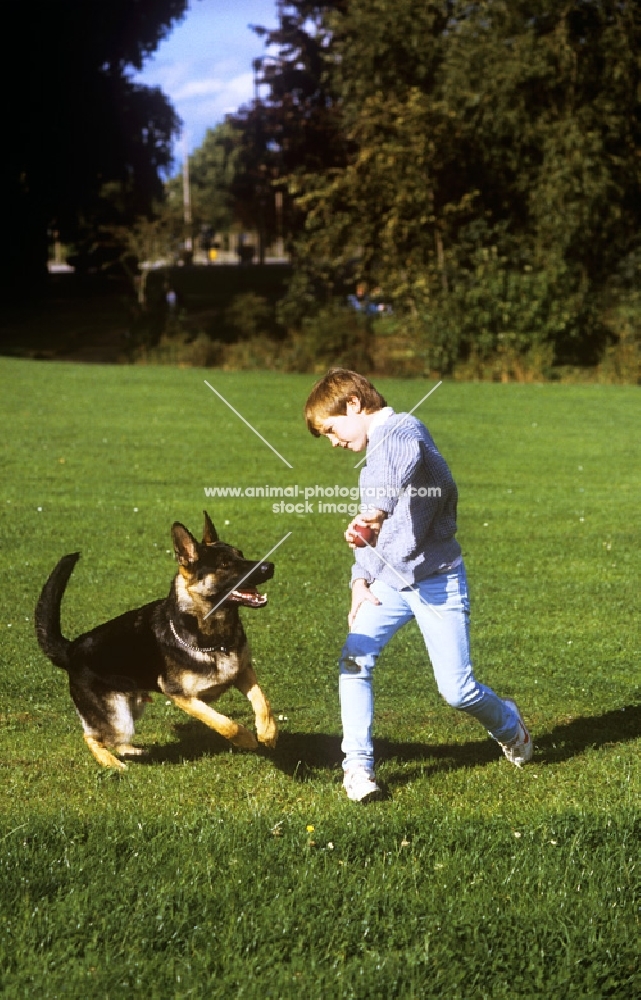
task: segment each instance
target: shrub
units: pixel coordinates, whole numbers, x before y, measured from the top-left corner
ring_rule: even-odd
[[[233,299],[225,311],[225,325],[229,328],[229,332],[239,339],[248,340],[262,334],[273,333],[275,324],[273,305],[269,303],[265,297],[250,291],[238,294]]]

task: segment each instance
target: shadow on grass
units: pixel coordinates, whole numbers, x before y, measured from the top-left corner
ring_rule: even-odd
[[[641,736],[641,705],[629,705],[622,709],[612,710],[597,716],[580,717],[558,725],[549,732],[535,737],[534,764],[543,765],[566,761],[590,749],[627,742]],[[418,767],[393,778],[393,784],[403,783],[412,779],[418,769],[424,775],[440,771],[483,766],[500,758],[500,749],[491,739],[452,744],[430,744],[377,739],[375,745],[376,761],[416,762]],[[341,760],[340,737],[321,733],[299,733],[282,731],[276,749],[259,748],[257,752],[270,760],[285,773],[300,779],[317,770],[337,770]],[[149,748],[146,763],[176,763],[229,752],[230,746],[226,740],[192,721],[174,726],[178,739],[175,743]]]

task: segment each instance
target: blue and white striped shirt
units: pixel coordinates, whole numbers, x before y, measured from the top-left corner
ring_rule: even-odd
[[[400,590],[448,567],[461,556],[461,548],[455,537],[458,492],[449,468],[424,424],[413,416],[396,412],[387,407],[378,413],[370,425],[365,464],[362,469],[359,481],[361,503],[388,512],[388,518],[384,522],[375,548],[364,547],[355,550],[355,563],[352,570],[352,580],[363,579],[370,583],[379,578],[394,589]]]

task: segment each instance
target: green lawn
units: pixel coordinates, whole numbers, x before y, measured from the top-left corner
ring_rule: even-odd
[[[402,630],[380,660],[377,679],[377,741],[386,801],[362,808],[346,802],[341,785],[336,659],[345,634],[351,555],[341,536],[349,514],[273,514],[270,499],[204,498],[205,486],[356,485],[355,458],[309,436],[300,413],[313,377],[157,368],[84,366],[2,359],[0,406],[4,436],[0,531],[4,562],[0,631],[3,639],[0,984],[1,997],[158,998],[446,998],[454,1000],[639,996],[639,771],[641,743],[638,606],[641,396],[635,387],[444,383],[418,410],[452,467],[460,491],[459,532],[471,583],[474,656],[478,678],[517,700],[535,735],[535,762],[521,772],[509,765],[478,725],[441,703],[416,628]],[[226,540],[258,559],[291,530],[278,552],[266,609],[243,613],[261,683],[282,721],[276,751],[240,752],[156,695],[136,733],[150,755],[120,776],[101,770],[86,749],[64,675],[44,658],[33,636],[33,611],[41,585],[62,553],[83,551],[63,602],[63,630],[70,636],[168,591],[174,570],[169,531],[175,519],[200,532],[205,505]],[[377,384],[396,409],[411,409],[431,383],[380,379]],[[203,384],[206,377],[295,468],[291,471]],[[251,710],[238,693],[229,693],[220,709],[251,725]]]

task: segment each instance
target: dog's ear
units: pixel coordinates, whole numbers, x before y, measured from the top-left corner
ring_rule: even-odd
[[[206,510],[204,513],[204,523],[203,538],[202,540],[203,544],[212,544],[218,541],[218,536],[215,528]]]
[[[172,537],[175,553],[178,560],[181,565],[187,567],[197,562],[199,557],[198,552],[198,544],[195,539],[188,530],[180,522],[175,522],[172,526]]]

